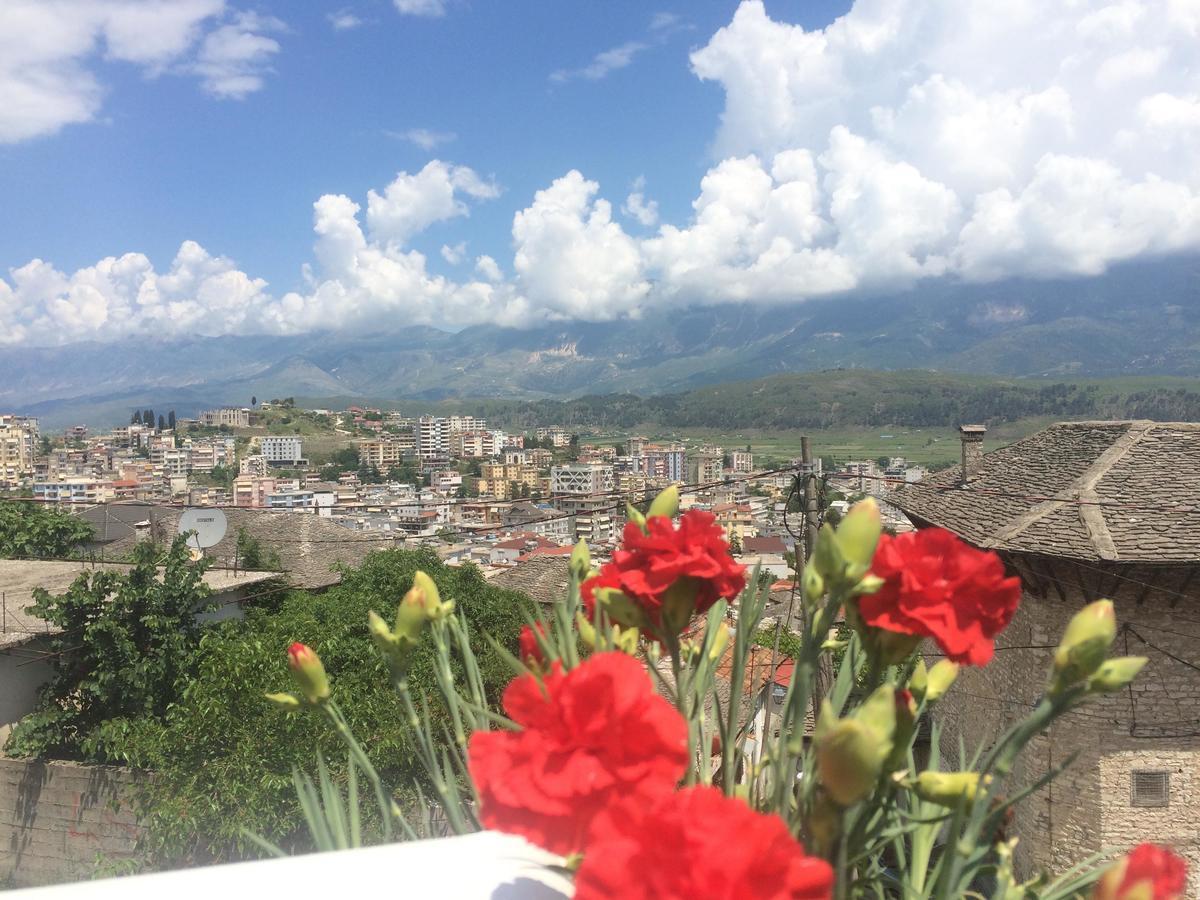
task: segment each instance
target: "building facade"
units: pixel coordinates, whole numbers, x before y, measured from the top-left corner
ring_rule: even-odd
[[[1019,869],[1058,871],[1100,849],[1122,850],[1145,840],[1168,843],[1200,869],[1200,674],[1200,482],[1163,476],[1168,472],[1195,472],[1200,465],[1200,425],[1186,423],[1088,422],[1058,424],[994,453],[982,453],[983,428],[964,428],[962,464],[917,483],[903,485],[890,495],[915,525],[947,527],[974,545],[997,551],[1023,585],[1022,603],[1012,623],[997,641],[995,659],[984,668],[966,669],[938,709],[943,728],[943,747],[957,748],[960,736],[970,752],[1031,711],[1045,684],[1056,645],[1068,621],[1083,605],[1101,598],[1113,599],[1119,631],[1113,654],[1146,656],[1149,662],[1128,690],[1098,698],[1058,721],[1029,745],[1012,774],[1013,791],[1075,757],[1067,771],[1017,806],[1014,824]]]
[[[302,439],[298,436],[263,436],[260,441],[260,453],[269,465],[277,467],[295,467],[306,463],[303,454]]]

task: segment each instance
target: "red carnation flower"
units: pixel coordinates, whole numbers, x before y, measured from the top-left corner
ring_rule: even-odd
[[[710,513],[691,509],[681,516],[678,529],[665,515],[647,518],[645,533],[633,521],[626,524],[623,536],[623,548],[614,552],[612,560],[582,586],[582,597],[590,617],[594,607],[597,588],[614,588],[620,590],[638,606],[655,629],[661,629],[664,596],[679,580],[686,579],[695,593],[694,614],[703,614],[720,599],[735,599],[745,586],[745,568],[732,558],[722,530]]]
[[[519,655],[521,662],[533,666],[538,666],[544,662],[544,655],[533,629],[528,625],[524,625],[521,630],[519,638]],[[545,626],[539,622],[535,626],[539,635],[545,638]]]
[[[743,800],[730,798],[713,787],[699,786],[669,794],[654,804],[626,802],[602,813],[596,820],[575,884],[575,900],[618,897],[639,900],[706,897],[727,900],[779,898],[822,900],[831,896],[834,875],[827,861],[807,856],[779,816],[756,813]]]
[[[1143,843],[1134,848],[1127,856],[1110,868],[1097,884],[1093,896],[1094,900],[1173,900],[1183,898],[1186,887],[1186,862],[1165,847],[1149,843]]]
[[[485,827],[521,835],[551,852],[567,855],[581,850],[596,814],[620,797],[647,799],[674,790],[687,765],[687,725],[681,715],[655,691],[643,664],[620,652],[595,654],[565,675],[558,664],[540,683],[533,675],[518,676],[506,689],[502,701],[507,714],[524,728],[520,731],[475,732],[469,743],[468,758],[470,774],[481,798],[481,819]]]
[[[1018,607],[1021,591],[1019,578],[1005,576],[1003,563],[995,553],[974,548],[944,529],[932,528],[893,536],[881,535],[870,572],[886,582],[876,594],[860,596],[857,608],[865,624],[891,632],[934,639],[947,657],[960,664],[985,665],[994,656],[993,639],[1008,625]]]

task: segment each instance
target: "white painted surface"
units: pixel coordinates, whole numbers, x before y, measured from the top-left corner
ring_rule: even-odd
[[[572,894],[571,881],[547,867],[562,861],[516,837],[488,831],[466,836],[272,860],[200,868],[13,891],[4,896],[16,900],[157,900],[186,897],[222,898],[388,896],[408,898],[441,897],[462,900],[559,900]]]
[[[39,688],[50,679],[53,673],[51,662],[37,656],[46,651],[40,642],[34,641],[12,649],[0,651],[0,727],[14,723],[37,707]]]

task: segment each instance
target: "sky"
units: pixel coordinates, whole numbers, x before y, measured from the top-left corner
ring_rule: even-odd
[[[37,345],[124,337],[396,330],[418,323],[453,329],[481,323],[522,326],[557,319],[602,321],[701,303],[795,303],[845,292],[907,288],[930,278],[971,281],[1097,275],[1118,261],[1200,248],[1200,0],[1078,0],[1068,3],[915,0],[741,1],[352,0],[346,3],[221,0],[0,0],[0,344]]]

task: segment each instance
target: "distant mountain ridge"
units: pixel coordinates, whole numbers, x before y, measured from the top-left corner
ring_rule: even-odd
[[[386,333],[367,335],[238,336],[157,341],[141,338],[110,344],[82,343],[52,348],[0,347],[0,409],[40,414],[52,425],[80,420],[101,424],[123,418],[134,406],[175,407],[182,416],[218,403],[247,403],[251,396],[363,397],[426,400],[475,397],[536,399],[619,392],[653,395],[786,372],[841,368],[920,369],[1009,376],[1098,377],[1121,375],[1200,375],[1200,258],[1176,257],[1118,267],[1098,278],[1054,281],[1009,281],[981,286],[929,281],[903,294],[833,298],[786,306],[743,305],[655,311],[642,319],[603,323],[556,323],[523,330],[478,325],[454,334],[423,326],[396,325]]]

